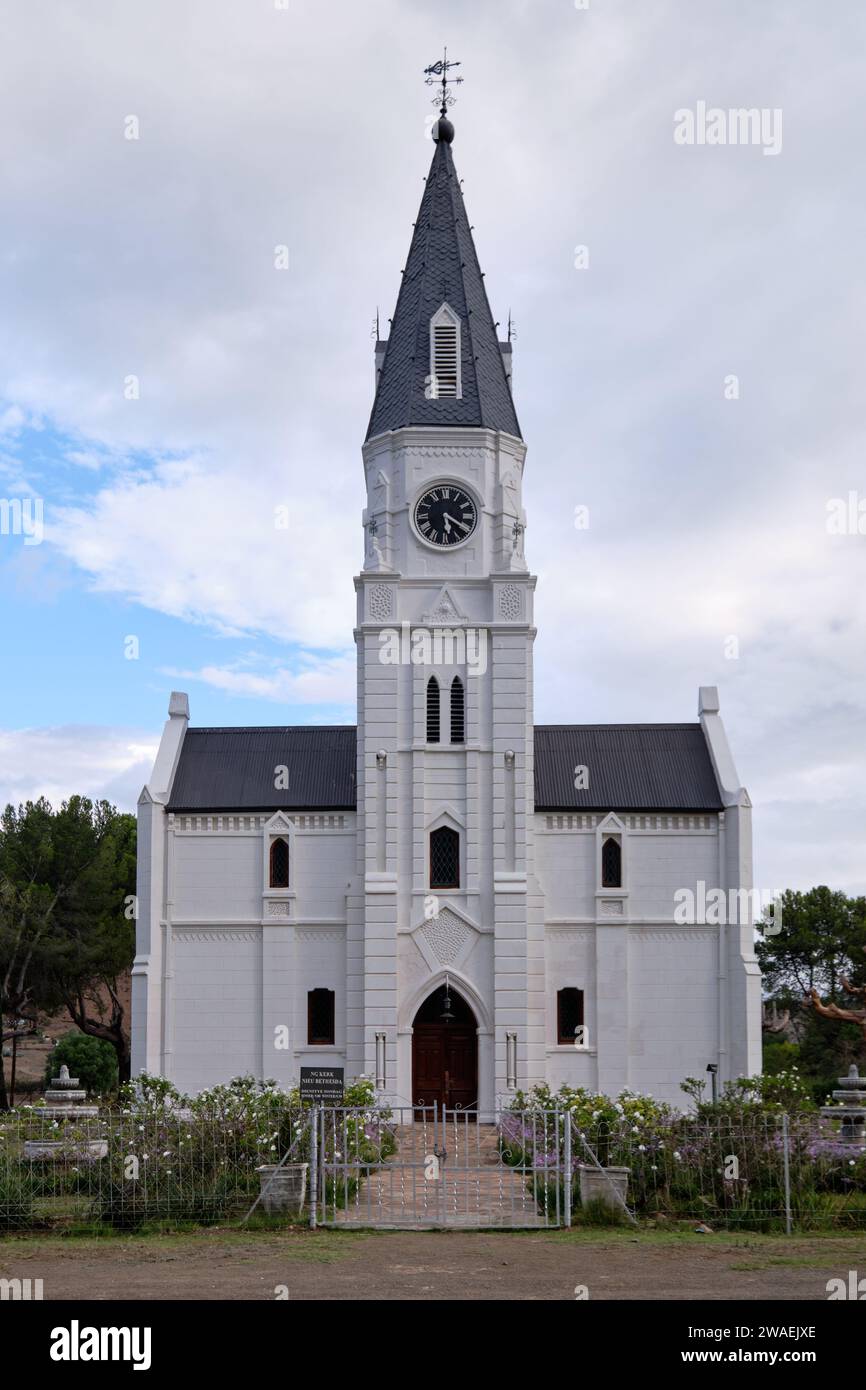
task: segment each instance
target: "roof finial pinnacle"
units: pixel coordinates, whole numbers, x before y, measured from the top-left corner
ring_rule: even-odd
[[[441,80],[441,94],[434,99],[433,105],[441,102],[439,118],[433,125],[431,134],[434,141],[450,144],[454,137],[454,127],[451,121],[447,119],[447,110],[456,99],[449,89],[450,83],[457,84],[462,83],[463,78],[459,75],[449,81],[449,70],[462,64],[457,60],[447,60],[447,46],[443,51],[442,59],[424,69],[426,85],[438,85]]]

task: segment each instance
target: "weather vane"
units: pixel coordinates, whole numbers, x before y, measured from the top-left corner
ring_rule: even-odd
[[[435,85],[441,78],[441,103],[440,114],[443,118],[447,113],[447,107],[453,104],[456,99],[449,90],[449,79],[448,74],[450,69],[461,65],[458,60],[447,61],[447,48],[445,48],[443,59],[426,68],[424,72],[427,85]],[[460,75],[451,80],[455,85],[464,81]],[[440,100],[440,96],[434,99],[434,105]]]

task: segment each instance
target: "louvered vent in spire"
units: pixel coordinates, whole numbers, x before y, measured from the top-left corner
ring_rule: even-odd
[[[460,324],[456,314],[444,303],[431,320],[431,344],[430,399],[450,398],[459,400],[462,396],[460,372]]]

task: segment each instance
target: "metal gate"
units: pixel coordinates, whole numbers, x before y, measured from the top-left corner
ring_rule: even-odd
[[[549,1228],[570,1224],[571,1184],[564,1179],[571,1170],[571,1129],[566,1115],[558,1111],[504,1111],[484,1117],[467,1110],[452,1110],[434,1106],[397,1108],[384,1112],[373,1109],[321,1106],[313,1115],[310,1185],[310,1225],[393,1228]]]

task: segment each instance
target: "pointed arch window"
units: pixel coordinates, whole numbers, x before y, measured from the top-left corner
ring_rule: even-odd
[[[463,683],[459,677],[455,676],[452,682],[451,689],[450,714],[450,724],[451,744],[463,743],[465,739],[465,695]]]
[[[438,681],[435,676],[431,676],[427,683],[426,702],[426,742],[431,743],[440,743],[440,690]]]
[[[443,826],[430,833],[430,889],[443,889],[460,888],[460,853],[459,834],[449,827]]]
[[[602,888],[620,888],[622,884],[622,852],[620,842],[611,836],[604,840],[602,848]]]
[[[430,399],[462,398],[461,368],[460,320],[450,307],[445,302],[430,320]]]
[[[289,845],[287,839],[280,837],[273,840],[270,847],[269,858],[269,887],[275,889],[284,889],[289,887]]]

